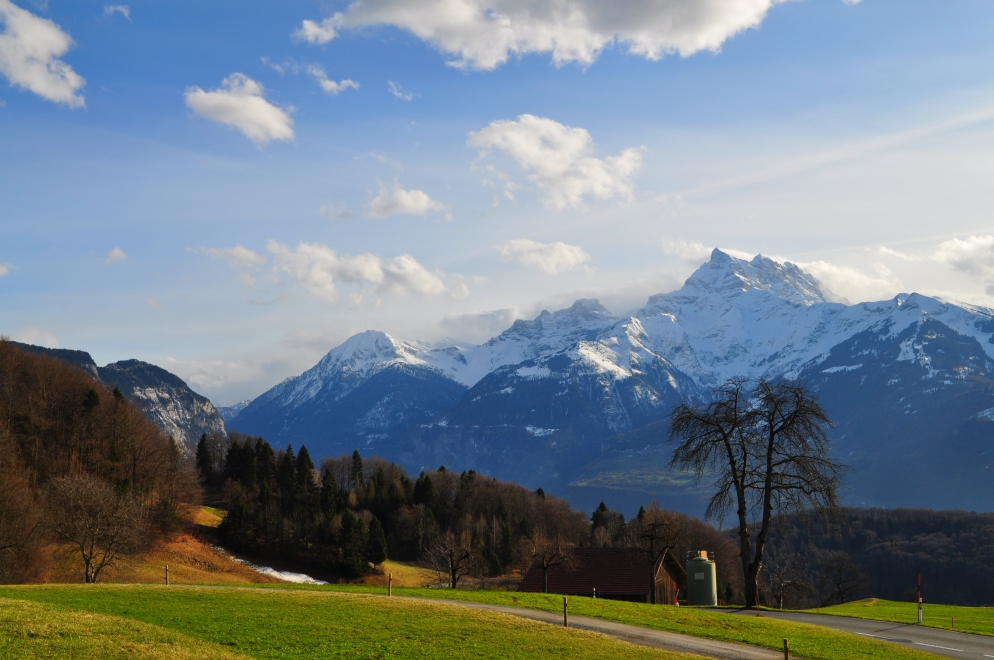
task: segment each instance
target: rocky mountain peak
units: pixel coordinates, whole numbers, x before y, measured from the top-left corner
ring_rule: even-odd
[[[821,286],[815,278],[789,262],[780,263],[758,253],[751,261],[731,256],[716,248],[712,251],[711,259],[691,275],[679,293],[691,293],[715,295],[725,298],[736,296],[751,290],[764,290],[792,303],[809,306],[827,301]]]

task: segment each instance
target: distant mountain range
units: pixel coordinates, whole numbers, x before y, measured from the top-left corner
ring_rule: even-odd
[[[306,444],[314,456],[359,451],[399,461],[413,471],[444,464],[451,469],[471,469],[563,494],[587,509],[603,499],[616,508],[633,509],[656,493],[663,505],[699,513],[703,497],[685,476],[667,470],[666,419],[677,401],[707,402],[710,388],[733,376],[800,379],[814,389],[836,425],[832,432],[836,454],[854,468],[844,491],[847,503],[868,506],[910,506],[993,510],[994,502],[994,310],[913,294],[875,303],[844,305],[798,267],[759,256],[748,262],[717,251],[677,291],[652,296],[644,307],[624,317],[613,316],[595,300],[579,300],[569,308],[521,321],[482,345],[404,343],[371,330],[354,336],[298,377],[290,378],[239,409],[226,411],[230,428],[264,436],[274,444]]]
[[[76,350],[56,349],[12,342],[16,346],[30,352],[51,355],[82,369],[111,388],[116,387],[152,421],[168,435],[189,449],[195,449],[197,442],[203,433],[225,433],[224,421],[209,399],[192,391],[182,379],[157,366],[136,360],[126,360],[98,367],[88,352]]]

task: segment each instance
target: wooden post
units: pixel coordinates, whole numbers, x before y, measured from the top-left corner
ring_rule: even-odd
[[[388,596],[392,596],[392,573],[388,573]]]
[[[165,567],[165,582],[168,587],[169,584],[169,568],[167,564]]]
[[[955,616],[951,617],[951,628],[954,629],[955,629],[955,619],[954,617]]]
[[[783,642],[784,660],[789,660],[789,650],[788,639],[784,637]]]
[[[564,627],[568,627],[568,610],[567,597],[564,595],[563,600]]]

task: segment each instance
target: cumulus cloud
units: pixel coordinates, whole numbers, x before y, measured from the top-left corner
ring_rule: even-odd
[[[937,261],[949,264],[955,269],[983,282],[986,286],[985,291],[987,295],[994,296],[994,235],[972,236],[965,239],[953,239],[940,243],[933,257]]]
[[[128,5],[104,5],[104,16],[111,17],[118,13],[130,22],[131,22],[130,13],[130,9]]]
[[[266,249],[273,255],[274,269],[277,273],[289,276],[291,281],[302,286],[314,297],[327,302],[337,301],[339,285],[352,285],[363,291],[372,291],[379,296],[389,294],[428,297],[465,297],[469,291],[458,281],[452,287],[446,284],[443,273],[429,271],[412,256],[405,254],[389,259],[370,253],[352,256],[340,255],[334,250],[322,244],[301,242],[295,248],[270,240]],[[361,301],[361,292],[350,297],[355,304]]]
[[[484,342],[505,330],[515,321],[526,317],[518,307],[510,307],[496,310],[447,315],[439,323],[440,328],[445,332],[447,336],[478,343]]]
[[[527,239],[510,240],[496,248],[498,252],[504,259],[517,261],[527,266],[540,269],[550,274],[555,274],[580,267],[590,261],[590,255],[579,246],[566,244],[561,242],[541,243]]]
[[[411,101],[417,94],[405,91],[402,86],[397,84],[392,81],[388,81],[388,88],[391,94],[396,98],[405,101]]]
[[[14,267],[10,264],[4,261],[0,260],[0,277],[3,277],[9,274]]]
[[[588,65],[594,62],[604,48],[617,44],[631,53],[655,60],[672,53],[688,56],[701,50],[718,51],[725,40],[742,31],[760,25],[771,7],[786,0],[615,0],[562,0],[553,3],[542,0],[353,0],[345,10],[321,21],[306,20],[294,34],[296,38],[316,45],[332,41],[344,29],[359,29],[370,26],[388,25],[407,30],[453,58],[448,64],[461,68],[491,70],[505,63],[509,57],[535,53],[550,54],[557,67],[572,62]]]
[[[376,217],[385,217],[398,214],[415,215],[425,215],[430,213],[446,211],[447,207],[443,204],[434,200],[423,191],[414,189],[410,190],[403,189],[396,181],[393,187],[389,188],[381,183],[378,195],[369,202],[365,208],[367,214]]]
[[[714,248],[705,245],[699,241],[682,239],[664,235],[661,239],[662,248],[665,254],[683,259],[690,262],[697,263],[709,260]],[[719,248],[722,252],[739,259],[751,260],[755,255],[744,251],[727,248]]]
[[[829,300],[846,303],[888,299],[900,292],[903,286],[901,280],[883,264],[874,264],[875,274],[868,274],[857,268],[830,263],[822,260],[810,262],[794,262],[802,270],[812,275],[823,285],[822,290]]]
[[[303,20],[301,27],[292,33],[293,38],[296,40],[318,45],[323,45],[335,39],[337,35],[336,26],[336,19],[332,17],[319,22],[307,19]]]
[[[588,195],[602,200],[617,197],[629,199],[633,196],[632,178],[641,169],[642,159],[639,147],[626,149],[617,156],[600,159],[592,156],[594,144],[590,135],[585,129],[566,126],[551,119],[525,114],[514,120],[493,121],[488,127],[469,135],[467,146],[480,149],[482,158],[494,149],[500,150],[517,162],[520,167],[529,172],[528,178],[537,185],[543,194],[543,202],[548,208],[560,210],[570,207],[579,208],[583,206],[583,198]]]
[[[359,89],[360,85],[356,82],[350,79],[345,79],[338,82],[328,79],[325,71],[320,65],[312,64],[307,67],[308,74],[315,78],[318,82],[321,88],[327,93],[336,95],[345,90],[350,89]]]
[[[214,259],[219,259],[227,261],[232,268],[250,268],[260,266],[266,263],[266,257],[257,253],[250,249],[238,244],[232,248],[201,248],[199,251]]]
[[[3,30],[0,34],[0,73],[6,77],[11,85],[26,89],[48,100],[66,105],[73,108],[85,106],[85,98],[77,93],[85,84],[85,80],[60,58],[75,44],[70,36],[51,20],[39,17],[15,5],[8,0],[0,0],[0,26]]]
[[[121,261],[126,260],[128,256],[121,248],[115,247],[109,252],[104,261],[105,264],[110,264]]]
[[[223,80],[221,87],[214,90],[207,91],[195,86],[187,89],[185,96],[187,106],[196,113],[208,119],[237,128],[258,145],[274,140],[289,140],[294,138],[293,123],[288,110],[275,106],[265,99],[262,85],[240,73],[234,73]]]

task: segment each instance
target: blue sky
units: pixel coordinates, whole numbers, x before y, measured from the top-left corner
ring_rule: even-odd
[[[221,405],[252,396],[304,369],[352,333],[376,327],[403,339],[483,341],[519,318],[595,296],[619,314],[679,285],[713,247],[795,261],[852,303],[916,291],[989,306],[994,304],[994,67],[994,5],[983,1],[677,0],[672,2],[563,0],[576,22],[549,15],[538,0],[371,0],[352,2],[130,2],[0,0],[0,332],[24,341],[89,350],[100,363],[135,357],[171,369]]]

